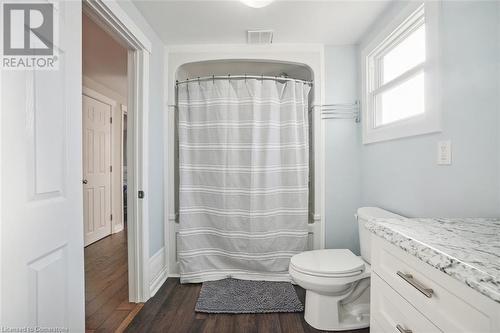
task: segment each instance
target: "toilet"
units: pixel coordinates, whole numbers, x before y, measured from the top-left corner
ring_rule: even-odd
[[[370,318],[370,276],[371,272],[370,259],[371,233],[363,227],[364,223],[372,218],[401,218],[401,216],[376,207],[364,207],[357,210],[356,219],[358,224],[361,256],[357,256],[348,249],[324,249],[303,252],[292,257],[289,266],[289,272],[294,282],[306,290],[305,311],[304,315],[306,322],[316,329],[338,331],[365,328],[369,326]]]

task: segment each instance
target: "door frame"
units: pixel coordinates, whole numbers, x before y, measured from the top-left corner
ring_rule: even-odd
[[[125,117],[128,117],[128,109],[126,105],[121,104],[120,109],[121,110],[120,114],[121,118],[120,132],[121,143],[120,160],[120,164],[119,168],[120,172],[120,178],[121,194],[120,199],[122,212],[121,216],[121,220],[122,230],[125,226],[125,218],[124,195],[123,187],[124,183],[124,161],[123,146],[125,142],[124,130],[125,130],[124,124]]]
[[[129,111],[127,126],[128,189],[127,204],[128,228],[127,232],[129,295],[130,302],[145,302],[150,298],[149,277],[149,234],[148,197],[139,198],[139,192],[148,194],[148,142],[149,94],[149,63],[152,46],[151,42],[122,8],[116,0],[83,0],[83,12],[121,44],[128,49],[128,103],[127,107]]]

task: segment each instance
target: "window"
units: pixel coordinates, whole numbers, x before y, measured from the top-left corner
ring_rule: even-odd
[[[435,82],[431,82],[429,77],[436,78],[435,72],[429,76],[429,70],[434,66],[430,66],[429,55],[436,50],[429,50],[427,46],[435,44],[435,38],[431,37],[427,20],[426,9],[423,4],[413,8],[400,18],[398,22],[391,22],[395,28],[387,29],[385,33],[380,33],[371,43],[372,47],[365,48],[362,53],[365,57],[364,72],[364,123],[364,142],[367,143],[407,136],[433,132],[437,130],[436,118],[432,111],[430,100],[434,101],[435,97],[428,95],[435,93],[430,89],[435,87]],[[431,29],[438,25],[431,19]]]
[[[374,123],[375,127],[382,126],[425,113],[424,98],[425,100],[425,92],[424,68],[426,55],[425,42],[425,18],[423,5],[414,13],[385,40],[374,52],[370,57],[372,71],[371,75],[372,87],[370,92],[373,108]]]

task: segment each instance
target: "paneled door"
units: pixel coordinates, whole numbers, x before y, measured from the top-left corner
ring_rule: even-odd
[[[54,42],[57,53],[58,68],[47,70],[2,70],[0,74],[1,80],[1,128],[0,132],[1,156],[1,221],[0,225],[1,247],[0,325],[4,331],[16,327],[24,330],[38,327],[44,330],[50,327],[60,331],[84,332],[84,283],[82,171],[82,125],[81,26],[82,4],[78,1],[55,1],[53,10],[54,16],[58,18],[53,30],[58,32],[58,38]]]
[[[111,131],[111,105],[105,103],[83,94],[83,187],[84,231],[84,242],[86,246],[98,240],[111,234],[111,149],[110,145]]]

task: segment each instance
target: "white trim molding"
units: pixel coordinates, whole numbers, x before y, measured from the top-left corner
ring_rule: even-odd
[[[220,60],[233,60],[264,61],[306,65],[311,69],[313,76],[313,104],[324,104],[324,91],[325,87],[324,68],[324,46],[319,44],[286,44],[264,45],[223,45],[173,45],[165,48],[165,71],[164,75],[167,80],[165,85],[164,142],[165,149],[164,156],[164,162],[165,188],[164,192],[166,212],[165,217],[166,246],[168,267],[168,275],[172,277],[178,276],[179,270],[177,258],[177,247],[178,217],[176,211],[175,156],[176,151],[175,124],[175,83],[178,69],[184,64],[196,62]],[[313,112],[311,127],[313,128],[313,142],[315,158],[314,169],[314,211],[310,218],[313,222],[309,225],[311,246],[316,249],[325,248],[325,222],[324,218],[325,196],[324,179],[325,175],[324,142],[325,121],[321,119],[319,112]]]
[[[124,156],[124,150],[123,150],[125,142],[125,137],[124,133],[126,129],[124,126],[126,126],[125,118],[127,117],[128,109],[126,105],[121,104],[121,110],[120,114],[121,118],[120,126],[121,136],[121,141],[120,164],[120,168],[121,190],[121,199],[120,197],[122,209],[121,220],[121,229],[123,229],[125,224],[125,217],[124,196],[124,181],[125,177],[124,168],[125,163]]]
[[[82,93],[87,96],[93,98],[111,106],[113,109],[116,108],[117,103],[115,100],[108,97],[92,89],[85,86],[83,86],[82,89]]]
[[[5,113],[6,115],[3,101],[5,101],[2,84],[3,80],[2,75],[3,71],[0,71],[0,114],[3,116],[0,116],[0,137],[3,140],[2,132],[3,124],[2,118],[3,120]],[[3,228],[4,223],[3,223],[2,219],[4,212],[2,208],[3,198],[3,190],[0,193],[0,238],[3,244],[4,234]],[[3,177],[3,163],[0,163],[0,188],[3,189],[3,186],[4,183],[2,179]],[[4,322],[3,319],[3,315],[4,311],[3,306],[4,302],[0,301],[0,322]],[[4,277],[4,268],[7,265],[3,264],[0,267],[0,276]],[[4,162],[3,161],[2,156],[2,150],[3,144],[0,144],[0,161]],[[0,257],[3,261],[3,246],[0,245]],[[0,287],[0,300],[4,299],[3,296],[3,289],[4,288]],[[83,236],[83,230],[82,232],[82,238]]]
[[[416,1],[405,3],[397,3],[390,15],[385,16],[369,35],[368,39],[361,44],[360,60],[361,78],[363,144],[366,144],[425,134],[435,133],[441,131],[441,81],[440,50],[439,46],[441,1]],[[424,64],[413,69],[402,75],[400,79],[405,79],[420,72],[425,73],[425,113],[381,126],[375,127],[374,115],[375,109],[372,96],[373,95],[371,78],[374,70],[373,57],[381,46],[390,43],[394,38],[393,32],[405,26],[410,18],[416,14],[423,3],[426,31],[426,59]]]
[[[84,12],[106,31],[112,36],[116,38],[118,42],[128,48],[130,45],[134,45],[135,49],[140,49],[151,53],[152,49],[152,43],[143,32],[120,6],[116,0],[84,0]]]
[[[168,273],[166,261],[166,252],[164,247],[163,247],[155,253],[149,260],[149,267],[151,279],[150,284],[150,297],[153,297],[166,280],[168,276]]]

